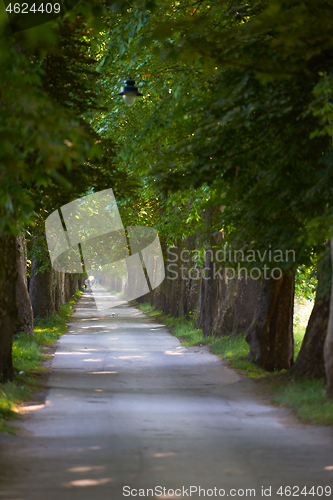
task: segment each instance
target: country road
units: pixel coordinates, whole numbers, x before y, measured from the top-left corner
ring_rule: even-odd
[[[305,498],[330,497],[325,494],[325,486],[333,486],[333,435],[331,427],[311,427],[298,424],[288,410],[273,407],[257,394],[253,382],[242,377],[204,347],[186,348],[161,325],[131,306],[116,307],[108,313],[97,311],[91,293],[84,293],[71,319],[67,332],[59,339],[48,382],[49,389],[44,407],[27,413],[14,423],[18,428],[17,436],[0,435],[0,500],[120,500],[124,498],[198,498],[246,497],[282,499],[288,496],[288,486],[293,488],[291,496]],[[107,292],[100,286],[97,293],[106,298]],[[308,493],[314,485],[315,496]]]

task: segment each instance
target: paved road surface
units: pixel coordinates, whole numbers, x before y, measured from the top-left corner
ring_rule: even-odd
[[[271,499],[287,498],[277,494],[279,486],[312,487],[333,485],[333,449],[332,428],[299,426],[286,410],[271,407],[255,395],[252,381],[242,378],[204,348],[185,348],[162,326],[131,306],[115,308],[116,317],[97,312],[90,294],[86,293],[80,301],[66,334],[59,340],[49,379],[49,390],[45,407],[24,415],[20,421],[18,436],[0,435],[0,500],[119,500],[128,498],[162,498],[204,498],[204,493],[212,498],[249,496],[263,498],[262,488],[272,488]],[[309,495],[300,498],[318,498]],[[101,287],[99,293],[106,294]]]

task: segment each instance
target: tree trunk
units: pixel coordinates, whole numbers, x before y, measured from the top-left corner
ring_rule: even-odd
[[[57,271],[55,271],[54,276],[54,282],[55,280],[54,289],[54,303],[55,311],[58,312],[60,308],[61,304],[61,273]]]
[[[219,319],[219,324],[217,332],[217,336],[224,336],[232,334],[235,312],[235,304],[238,291],[239,281],[237,276],[232,278],[228,278],[227,283],[224,283],[224,292],[219,298],[214,296],[214,300],[219,300],[221,304],[221,313]]]
[[[16,299],[18,307],[19,319],[15,327],[15,332],[22,331],[30,335],[34,335],[33,324],[33,312],[27,287],[26,264],[26,244],[24,234],[20,233],[16,239],[16,253],[18,273],[16,284]]]
[[[214,262],[215,258],[215,247],[221,240],[223,234],[219,233],[210,235],[206,242],[208,245],[205,256],[205,265],[202,274],[201,282],[200,305],[198,309],[198,315],[197,326],[202,328],[203,338],[212,335],[217,334],[220,327],[220,319],[223,312],[222,308],[224,296],[226,292],[225,276],[219,274],[219,270],[216,262]],[[205,227],[206,233],[211,230],[213,218],[220,212],[220,207],[212,207],[205,210]]]
[[[68,303],[71,297],[71,285],[70,274],[65,274],[65,302]]]
[[[201,312],[200,310],[202,334],[204,338],[208,336],[212,333],[212,313],[213,291],[213,263],[210,258],[211,252],[211,248],[206,249],[205,266],[203,271],[201,285]]]
[[[294,285],[294,276],[289,277],[285,275],[278,279],[269,278],[262,281],[257,306],[252,323],[246,333],[246,340],[250,346],[249,357],[254,359],[257,364],[268,371],[284,369],[290,368],[293,363],[293,335],[292,331],[293,317]]]
[[[12,235],[5,235],[0,233],[0,252],[1,256],[0,273],[0,384],[12,379],[14,375],[12,360],[12,344],[14,329],[17,320],[16,291],[17,268],[16,251],[16,238]]]
[[[164,314],[170,314],[175,317],[189,317],[197,307],[200,285],[200,280],[193,271],[193,263],[191,253],[196,247],[197,242],[195,236],[191,236],[182,240],[178,240],[175,247],[170,247],[167,252],[167,259],[165,269],[165,278],[161,285],[151,292],[137,299],[141,302],[149,301],[156,308],[162,310]]]
[[[307,326],[305,335],[302,344],[300,352],[293,368],[293,372],[298,376],[304,376],[321,378],[325,377],[324,356],[324,345],[327,332],[329,318],[330,304],[330,290],[327,290],[325,275],[320,271],[318,274],[318,283],[316,293],[315,303]]]
[[[328,397],[333,401],[333,278],[332,280],[330,302],[329,322],[328,320],[327,334],[324,345],[324,362],[327,384],[327,389]],[[332,269],[333,271],[333,238],[331,238],[330,243],[330,253],[331,257]]]
[[[259,280],[249,279],[251,278],[246,279],[244,275],[238,280],[237,293],[234,305],[234,310],[233,325],[231,335],[235,336],[240,333],[246,334],[245,333],[251,324],[253,319],[260,290],[260,284]]]
[[[66,292],[65,286],[66,284],[66,277],[65,273],[60,273],[60,303],[61,305],[65,303],[66,301],[66,296],[65,298]]]
[[[54,282],[53,276],[54,272],[52,268],[50,267],[43,272],[38,272],[41,266],[41,265],[34,256],[31,265],[31,273],[30,288],[29,292],[34,315],[34,317],[40,317],[42,318],[54,315],[55,311],[54,294],[53,286]]]

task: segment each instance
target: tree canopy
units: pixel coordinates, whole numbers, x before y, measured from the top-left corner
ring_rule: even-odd
[[[42,233],[45,219],[52,211],[75,198],[110,187],[114,190],[124,225],[147,225],[156,227],[165,246],[200,232],[202,245],[206,246],[208,232],[217,247],[260,252],[246,266],[266,265],[274,269],[270,251],[293,252],[292,258],[279,260],[279,266],[289,278],[299,268],[299,282],[309,282],[309,272],[321,259],[331,235],[332,220],[333,76],[332,70],[333,20],[331,2],[320,0],[314,5],[310,0],[275,0],[255,1],[241,5],[232,0],[212,4],[207,0],[138,2],[97,0],[92,3],[81,2],[62,16],[38,27],[13,34],[4,18],[0,18],[2,49],[0,56],[0,119],[1,140],[0,231],[12,234],[29,225],[36,236]],[[123,81],[130,77],[135,79],[142,95],[133,107],[127,108],[118,94]],[[203,213],[211,208],[211,217],[205,221]]]
[[[100,133],[118,141],[117,162],[144,177],[148,197],[159,197],[170,233],[182,224],[183,232],[192,231],[199,213],[208,203],[225,207],[216,224],[216,230],[223,229],[225,241],[237,248],[267,248],[271,245],[282,250],[295,249],[295,261],[286,265],[286,269],[304,264],[310,265],[314,251],[321,250],[330,233],[332,204],[332,162],[331,89],[332,7],[329,2],[279,1],[255,2],[241,6],[231,2],[212,6],[207,2],[174,2],[172,6],[160,1],[152,12],[143,12],[132,7],[130,19],[117,15],[112,17],[115,28],[102,34],[100,71],[104,88],[109,92],[109,112],[96,114],[94,126]],[[136,77],[144,97],[131,109],[124,108],[116,95],[123,75]],[[178,205],[182,220],[170,216]]]

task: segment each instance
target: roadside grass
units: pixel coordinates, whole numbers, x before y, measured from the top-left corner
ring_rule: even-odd
[[[327,399],[326,384],[325,380],[311,379],[305,380],[296,380],[286,376],[277,381],[276,385],[273,379],[273,402],[280,406],[294,409],[297,415],[303,422],[312,424],[323,425],[333,425],[333,402]]]
[[[37,318],[34,322],[34,336],[28,335],[23,332],[20,332],[14,335],[13,346],[13,362],[15,374],[14,380],[0,385],[0,431],[15,433],[15,427],[8,425],[4,420],[10,418],[15,418],[17,415],[17,406],[21,403],[29,398],[32,392],[37,390],[42,386],[37,375],[43,372],[47,372],[47,368],[41,366],[42,361],[49,358],[45,352],[48,347],[55,344],[57,340],[66,330],[66,322],[71,314],[74,305],[83,292],[77,291],[71,300],[67,303],[62,305],[59,311],[55,316],[42,319]]]
[[[202,337],[202,330],[195,327],[193,320],[182,318],[174,318],[157,310],[148,303],[136,305],[146,314],[157,318],[168,327],[175,336],[180,339],[181,343],[186,346],[203,345],[207,345],[216,354],[221,355],[224,359],[228,361],[231,367],[244,371],[246,375],[252,378],[263,377],[267,372],[248,360],[243,358],[248,354],[249,348],[245,340],[244,335],[240,334],[234,337],[229,336],[217,337],[212,336],[206,337]]]
[[[301,421],[311,424],[322,425],[333,425],[333,402],[328,400],[326,392],[326,385],[324,380],[305,380],[295,379],[285,370],[278,372],[269,373],[259,367],[253,362],[244,358],[250,350],[242,334],[235,337],[228,336],[203,338],[201,330],[196,328],[193,320],[168,316],[157,310],[148,303],[141,304],[135,303],[137,307],[149,316],[153,317],[168,327],[172,334],[179,338],[183,346],[205,345],[209,346],[212,352],[219,355],[228,362],[231,367],[242,371],[247,377],[254,378],[263,390],[269,393],[273,403],[279,406],[293,409],[295,413]],[[294,324],[295,360],[298,356],[306,328],[296,317]]]

